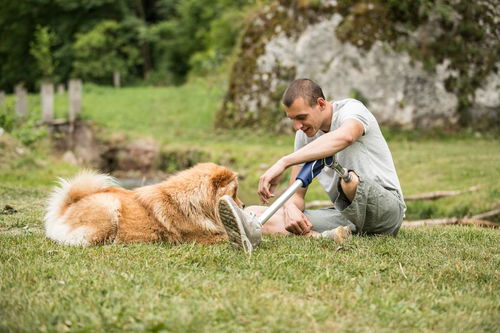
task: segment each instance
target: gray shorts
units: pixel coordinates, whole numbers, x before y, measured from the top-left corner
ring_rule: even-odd
[[[349,226],[354,233],[363,234],[383,234],[396,235],[398,232],[403,221],[405,206],[397,191],[386,189],[374,181],[369,179],[364,179],[360,175],[360,182],[357,188],[354,199],[351,204],[339,186],[339,191],[340,195],[334,203],[335,207],[312,210],[305,210],[304,213],[309,219],[313,226],[313,231],[321,232],[335,228],[339,226]]]

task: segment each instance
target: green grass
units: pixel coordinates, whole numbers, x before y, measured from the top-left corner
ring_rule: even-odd
[[[78,332],[131,330],[152,332],[283,331],[299,332],[326,331],[406,331],[459,332],[496,331],[500,323],[498,302],[499,232],[462,226],[434,229],[402,230],[397,238],[388,237],[356,238],[339,251],[334,243],[301,238],[271,237],[249,258],[223,244],[207,247],[190,244],[175,246],[164,244],[141,244],[126,246],[105,246],[86,249],[59,246],[37,234],[26,233],[0,237],[1,267],[0,327],[8,331],[74,331]]]
[[[49,143],[42,136],[27,149],[4,135],[0,137],[0,331],[60,331],[91,332],[95,331],[202,332],[228,331],[299,332],[335,331],[362,332],[422,331],[427,332],[495,332],[500,326],[499,304],[500,230],[456,226],[429,228],[403,229],[397,237],[357,237],[342,247],[330,242],[293,237],[268,237],[251,258],[235,252],[226,243],[213,246],[153,244],[85,248],[60,246],[42,236],[45,199],[57,177],[72,176],[78,169],[47,155]],[[259,175],[281,155],[291,151],[293,138],[289,136],[271,136],[261,131],[213,131],[214,114],[221,101],[225,83],[197,80],[180,87],[114,89],[94,86],[85,86],[84,117],[100,126],[103,137],[119,130],[132,138],[151,136],[167,149],[196,149],[206,153],[204,158],[230,167],[241,175],[241,195],[247,204],[257,203],[255,192]],[[471,215],[498,207],[500,200],[500,143],[497,138],[477,138],[464,134],[432,137],[389,132],[390,144],[405,195],[442,190],[463,190],[481,183],[481,190],[434,201],[408,202],[407,218],[413,219]],[[308,200],[327,199],[315,182],[308,194]],[[57,96],[56,103],[58,117],[63,116],[66,96]],[[1,212],[6,204],[16,208],[16,213]],[[33,134],[18,130],[14,133],[22,138]],[[37,97],[30,95],[30,103],[37,105]]]
[[[126,132],[138,136],[150,136],[164,143],[180,141],[191,144],[208,139],[212,136],[214,112],[223,96],[222,86],[211,86],[204,82],[195,82],[191,84],[175,88],[153,87],[142,87],[118,89],[94,86],[89,86],[85,91],[85,105],[83,111],[84,118],[92,120],[104,126],[110,130]]]

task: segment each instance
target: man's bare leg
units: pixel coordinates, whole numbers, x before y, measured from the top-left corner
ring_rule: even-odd
[[[296,235],[289,232],[285,229],[285,220],[284,213],[282,208],[280,208],[263,226],[262,230],[264,235],[280,234],[283,235]],[[250,206],[245,208],[245,211],[254,213],[255,215],[259,216],[269,207],[261,206]],[[320,237],[320,233],[314,231],[310,231],[310,232],[301,236],[309,237]]]
[[[353,201],[356,193],[357,187],[359,184],[359,178],[356,174],[355,172],[351,171],[349,173],[351,176],[351,180],[348,184],[343,180],[340,181],[340,183],[342,190],[346,196],[349,200],[351,202]]]
[[[295,234],[288,232],[285,228],[285,219],[283,209],[281,208],[263,225],[262,232],[264,235],[268,235],[277,234],[290,236]],[[347,226],[342,226],[320,233],[315,231],[311,231],[308,233],[300,236],[318,238],[328,238],[332,239],[337,242],[343,242],[351,237],[351,229]],[[247,212],[251,212],[257,216],[259,216],[268,208],[264,206],[250,206],[244,209]],[[354,194],[351,192],[353,199],[355,192],[355,187],[354,189]],[[359,179],[356,177],[356,182],[359,183]]]

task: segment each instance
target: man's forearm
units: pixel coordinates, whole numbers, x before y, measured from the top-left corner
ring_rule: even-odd
[[[280,162],[286,167],[331,156],[347,147],[357,140],[363,133],[363,128],[360,122],[356,120],[347,120],[340,128],[334,131],[324,134],[300,149],[292,153],[281,158]]]
[[[283,164],[287,167],[331,156],[345,148],[352,143],[349,141],[335,138],[334,132],[328,133],[318,138],[312,142],[298,150],[288,155],[284,156],[281,160]]]
[[[302,188],[296,191],[292,196],[284,205],[284,209],[286,209],[287,205],[293,205],[302,211],[305,209],[305,197],[307,190],[307,188]],[[301,169],[301,167],[297,166],[293,166],[291,171],[289,184],[291,185],[295,182],[297,178],[296,178]]]
[[[294,205],[296,207],[301,211],[304,211],[305,207],[305,202],[304,198],[296,194],[295,194],[285,203],[283,208],[286,210],[290,205]]]

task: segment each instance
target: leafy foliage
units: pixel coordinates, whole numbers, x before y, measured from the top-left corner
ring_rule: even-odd
[[[37,26],[34,37],[34,41],[30,43],[30,52],[32,56],[37,60],[38,67],[44,78],[51,78],[55,71],[55,64],[52,53],[51,48],[54,44],[55,34],[47,27]]]
[[[90,1],[68,0],[41,0],[39,1],[0,1],[0,34],[1,38],[0,49],[0,89],[11,91],[18,82],[23,81],[30,90],[34,90],[36,82],[40,79],[36,61],[30,53],[30,44],[33,40],[37,26],[48,27],[55,37],[52,50],[55,63],[58,63],[54,73],[60,81],[67,81],[73,69],[73,46],[75,34],[89,31],[102,20],[109,19],[120,20],[132,11],[127,6],[128,0],[94,0]]]
[[[115,21],[103,21],[92,30],[84,34],[77,34],[77,39],[74,45],[75,54],[74,71],[75,75],[79,76],[85,79],[103,83],[109,82],[114,71],[118,71],[123,77],[135,73],[136,66],[141,65],[140,50],[137,44],[137,32],[139,23],[135,20],[128,20],[121,24]]]
[[[15,84],[23,80],[32,91],[39,78],[40,68],[52,70],[54,75],[61,81],[65,81],[73,75],[81,75],[85,78],[100,83],[110,82],[110,72],[117,69],[131,81],[145,78],[152,82],[167,84],[182,82],[194,66],[201,73],[218,67],[230,53],[236,41],[243,22],[241,18],[246,7],[255,5],[256,0],[214,0],[209,4],[196,0],[137,0],[96,0],[90,1],[68,0],[43,0],[35,2],[17,1],[0,1],[0,34],[2,38],[0,45],[0,89],[10,91]],[[39,37],[45,38],[44,52],[39,43]],[[37,37],[37,26],[44,27],[39,31],[45,35]],[[29,52],[36,45],[37,53]],[[53,65],[47,67],[46,62]]]
[[[146,42],[151,43],[152,57],[155,62],[155,69],[151,74],[161,83],[180,83],[193,68],[198,73],[205,73],[219,66],[230,53],[243,26],[243,9],[254,2],[250,0],[239,0],[235,1],[221,0],[214,1],[208,6],[203,2],[195,0],[183,0],[178,2],[171,13],[172,17],[144,28],[143,33]]]
[[[198,74],[205,74],[211,70],[219,66],[232,51],[235,44],[238,38],[239,33],[243,27],[244,17],[243,13],[238,10],[228,10],[219,17],[211,22],[207,38],[207,48],[194,54],[190,59],[189,63],[192,71]]]
[[[14,102],[13,100],[9,100],[5,102],[4,103],[4,104],[0,106],[0,126],[4,131],[8,132],[12,131],[15,126],[16,122],[15,115],[15,109]]]

